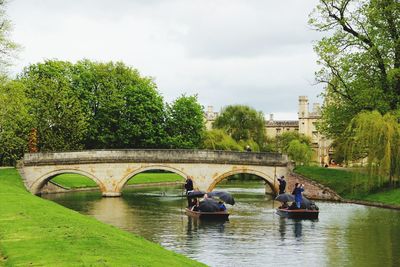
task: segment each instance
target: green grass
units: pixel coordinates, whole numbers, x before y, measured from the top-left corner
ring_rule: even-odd
[[[23,185],[20,177],[15,169],[0,169],[0,256],[0,265],[11,266],[138,266],[203,266],[203,265],[182,255],[169,251],[156,244],[142,238],[109,225],[104,224],[91,217],[82,215],[76,212],[63,207],[53,202],[42,199],[27,192]]]
[[[299,166],[294,170],[295,172],[329,187],[343,197],[347,199],[362,200],[394,205],[400,205],[400,189],[388,190],[376,186],[377,178],[369,175],[356,172],[339,169],[308,166]]]
[[[398,187],[397,189],[389,190],[376,193],[366,196],[362,197],[361,199],[366,201],[383,203],[385,204],[396,205],[400,205],[400,190]]]
[[[131,179],[129,180],[127,184],[144,184],[148,183],[169,182],[184,181],[184,178],[174,173],[141,173],[136,175]],[[97,186],[95,182],[89,178],[78,174],[61,174],[52,179],[52,181],[68,188],[96,187]]]

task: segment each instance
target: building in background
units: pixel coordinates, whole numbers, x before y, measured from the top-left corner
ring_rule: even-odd
[[[299,96],[298,116],[298,120],[274,120],[273,114],[270,114],[269,119],[265,121],[265,129],[267,137],[274,138],[285,132],[291,131],[295,131],[310,137],[314,154],[312,160],[321,164],[321,166],[332,163],[331,160],[333,152],[331,147],[332,141],[328,139],[323,135],[317,131],[316,125],[321,116],[321,109],[319,103],[314,103],[311,112],[309,109],[309,102],[307,96]],[[206,125],[207,129],[211,129],[213,123],[218,115],[218,112],[214,112],[212,106],[208,106],[206,113],[205,111]]]

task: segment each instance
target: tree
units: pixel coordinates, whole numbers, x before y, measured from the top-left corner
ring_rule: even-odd
[[[265,140],[265,121],[262,112],[258,112],[254,109],[248,106],[240,105],[231,105],[224,108],[213,124],[213,129],[222,129],[233,138],[236,142],[251,140],[255,141],[259,147],[263,147]]]
[[[203,148],[213,150],[220,150],[239,151],[243,151],[243,146],[238,144],[233,138],[220,129],[212,129],[214,130],[207,131],[204,136],[203,147]]]
[[[275,141],[278,152],[279,151],[282,153],[288,153],[288,150],[292,141],[297,140],[299,143],[303,144],[311,149],[311,142],[310,138],[304,135],[297,132],[285,132],[280,135],[277,136]]]
[[[312,154],[313,153],[311,147],[309,146],[305,143],[299,142],[301,141],[296,139],[291,141],[290,142],[287,147],[286,151],[289,157],[298,164],[303,165],[308,165],[311,160]]]
[[[85,140],[85,144],[86,148],[150,148],[159,147],[164,141],[165,136],[163,127],[164,119],[164,105],[163,100],[157,90],[156,85],[151,78],[145,77],[141,77],[138,71],[127,66],[121,62],[114,63],[112,62],[104,63],[92,62],[88,60],[83,60],[74,65],[73,87],[79,96],[88,116],[89,128]]]
[[[326,32],[332,35],[321,39],[315,47],[322,68],[316,75],[318,81],[328,84],[325,94],[326,101],[323,111],[323,120],[320,128],[331,137],[337,137],[341,135],[353,117],[360,112],[366,110],[370,111],[377,110],[382,114],[396,110],[400,107],[400,3],[396,0],[320,0],[310,19],[310,23],[316,30]]]
[[[10,33],[11,29],[11,23],[7,18],[5,13],[5,9],[6,1],[2,0],[0,0],[0,72],[4,73],[6,69],[10,64],[12,58],[15,56],[14,53],[18,49],[18,45],[9,38]]]
[[[18,80],[24,85],[26,94],[29,100],[28,104],[29,112],[32,116],[32,127],[37,129],[38,139],[38,147],[40,151],[74,150],[83,148],[83,140],[88,126],[86,116],[84,110],[78,97],[71,85],[72,75],[72,64],[67,62],[59,61],[47,61],[44,63],[40,63],[32,65],[24,69]]]
[[[11,165],[15,164],[16,160],[20,158],[27,149],[28,139],[31,123],[31,118],[28,112],[28,100],[25,95],[23,86],[21,83],[3,78],[0,84],[0,165]]]
[[[389,113],[383,116],[377,111],[371,112],[363,112],[357,115],[351,122],[347,128],[345,133],[347,137],[342,149],[345,150],[346,160],[356,160],[360,158],[367,158],[370,173],[378,177],[378,184],[386,183],[393,184],[400,181],[400,126],[396,115]]]
[[[205,127],[203,107],[198,103],[197,96],[187,96],[183,95],[177,99],[170,105],[167,104],[166,113],[166,120],[167,146],[170,148],[198,148],[202,145],[202,140],[205,129]]]

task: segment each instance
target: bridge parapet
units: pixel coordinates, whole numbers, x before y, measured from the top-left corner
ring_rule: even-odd
[[[279,153],[268,153],[246,152],[202,150],[170,149],[131,149],[127,150],[94,150],[71,152],[37,153],[29,153],[25,154],[22,162],[24,166],[31,166],[69,164],[113,163],[127,163],[131,162],[140,163],[192,163],[225,164],[240,164],[266,166],[286,166],[288,162],[287,156]]]

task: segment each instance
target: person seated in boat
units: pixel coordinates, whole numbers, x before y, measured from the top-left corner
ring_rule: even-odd
[[[197,199],[194,199],[193,205],[190,209],[190,210],[195,211],[199,211],[199,204]]]
[[[218,205],[219,203],[219,210],[222,211],[226,211],[226,207],[222,201],[219,201]]]
[[[297,206],[295,202],[291,202],[293,203],[288,207],[288,211],[289,210],[297,209]]]
[[[281,206],[280,205],[279,209],[288,209],[289,207],[288,203],[287,202],[283,202]]]

